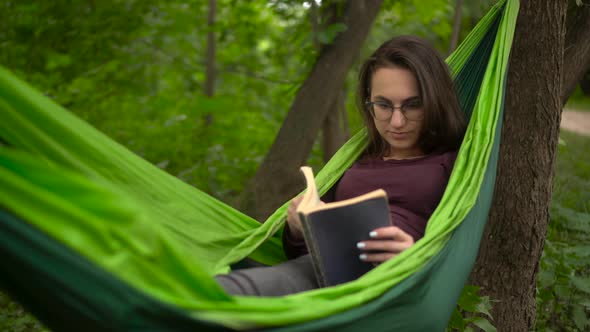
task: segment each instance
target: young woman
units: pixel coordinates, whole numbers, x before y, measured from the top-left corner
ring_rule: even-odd
[[[390,205],[391,226],[377,229],[370,233],[371,240],[358,243],[359,259],[378,264],[390,259],[411,246],[424,235],[427,221],[439,202],[446,186],[466,127],[464,116],[460,111],[454,87],[447,65],[433,47],[423,40],[415,37],[404,36],[391,39],[380,46],[364,63],[359,74],[358,97],[359,107],[369,134],[369,146],[363,155],[343,176],[324,200],[344,200],[381,188],[387,192]],[[287,225],[283,234],[283,242],[286,254],[291,260],[278,266],[240,270],[216,278],[228,293],[244,295],[277,296],[317,288],[310,259],[306,249],[300,221],[295,211],[300,201],[299,197],[293,200],[288,210]]]

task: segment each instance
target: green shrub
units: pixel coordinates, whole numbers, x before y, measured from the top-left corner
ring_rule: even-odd
[[[550,211],[551,219],[541,261],[537,285],[537,316],[536,331],[588,331],[590,327],[589,315],[590,311],[590,167],[587,148],[590,144],[590,138],[575,135],[566,132],[561,134],[564,144],[560,144],[553,195]]]

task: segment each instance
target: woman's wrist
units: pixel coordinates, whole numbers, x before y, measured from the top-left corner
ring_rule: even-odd
[[[286,228],[287,238],[294,241],[294,242],[298,242],[303,241],[303,234],[302,230],[298,229],[297,227],[293,227],[290,223],[286,223]]]

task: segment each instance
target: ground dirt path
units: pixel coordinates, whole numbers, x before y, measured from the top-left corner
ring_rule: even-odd
[[[588,136],[590,136],[590,112],[577,111],[571,110],[564,110],[562,113],[561,124],[561,128],[565,130]]]

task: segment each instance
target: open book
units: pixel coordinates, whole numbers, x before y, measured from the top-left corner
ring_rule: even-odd
[[[331,286],[355,280],[373,268],[374,264],[361,261],[358,256],[362,253],[357,247],[358,242],[370,239],[369,232],[381,227],[390,226],[389,206],[387,196],[384,190],[380,189],[371,192],[351,199],[323,204],[321,203],[311,168],[307,167],[301,167],[301,171],[305,177],[307,184],[307,189],[297,210],[302,223],[305,241],[312,260],[315,273],[321,287]]]

